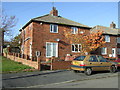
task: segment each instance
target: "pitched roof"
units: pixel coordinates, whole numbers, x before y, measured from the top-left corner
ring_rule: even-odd
[[[60,16],[53,16],[49,14],[42,16],[31,19],[28,23],[23,26],[24,29],[31,21],[35,21],[44,22],[57,24],[68,25],[74,26],[88,28],[92,28],[86,25],[84,25],[80,23],[70,20]]]
[[[113,28],[102,26],[97,25],[97,26],[94,27],[89,31],[93,32],[97,32],[99,30],[103,31],[103,34],[107,34],[116,35],[120,34],[119,29],[115,28]]]

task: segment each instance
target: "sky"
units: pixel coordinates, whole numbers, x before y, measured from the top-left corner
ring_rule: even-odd
[[[52,9],[53,5],[55,6],[58,11],[59,15],[68,19],[78,22],[82,24],[87,25],[91,27],[93,27],[97,25],[100,25],[109,27],[112,21],[116,23],[117,26],[118,24],[118,2],[54,2],[54,4],[51,2],[2,2],[2,7],[6,13],[6,14],[10,16],[15,15],[18,20],[18,21],[15,27],[13,28],[12,33],[13,36],[11,37],[17,36],[15,35],[19,34],[19,29],[23,26],[31,19],[36,17],[46,15],[44,14],[49,14],[49,13]],[[9,37],[5,36],[5,39],[9,39]]]

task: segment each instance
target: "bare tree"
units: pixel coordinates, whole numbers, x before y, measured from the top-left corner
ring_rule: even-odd
[[[4,11],[3,10],[0,16],[1,19],[0,28],[4,33],[5,34],[9,34],[13,27],[16,25],[17,21],[16,17],[14,16],[10,16],[6,15]]]
[[[10,31],[11,32],[13,27],[16,25],[17,21],[16,17],[14,16],[9,16],[5,14],[4,10],[3,9],[0,13],[0,55],[2,55],[3,51],[3,47],[4,43],[3,45],[4,39],[4,34],[8,35],[6,36],[10,35]]]

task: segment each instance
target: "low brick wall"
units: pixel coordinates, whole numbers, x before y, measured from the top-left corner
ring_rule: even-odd
[[[29,60],[22,58],[18,57],[18,55],[14,54],[7,54],[7,56],[4,52],[4,56],[12,60],[17,62],[21,62],[22,64],[27,65],[31,67],[34,67],[35,69],[39,69],[39,64],[38,66],[39,63],[35,61]]]
[[[59,70],[68,69],[72,69],[70,68],[71,64],[71,61],[56,61],[52,63],[52,70]]]

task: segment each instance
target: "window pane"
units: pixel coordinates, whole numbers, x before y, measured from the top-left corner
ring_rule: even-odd
[[[120,48],[118,48],[118,54],[120,54]]]
[[[105,35],[105,40],[106,42],[110,42],[110,39],[109,35]]]
[[[77,57],[73,60],[83,61],[86,56],[78,56],[80,57]]]
[[[100,61],[101,62],[106,62],[107,61],[104,57],[100,56],[98,56],[98,58]]]
[[[56,57],[57,48],[57,44],[55,43],[53,43],[53,55],[51,55]]]
[[[72,51],[75,51],[74,46],[73,44],[72,47]]]
[[[79,51],[81,51],[81,45],[79,45]]]
[[[51,51],[52,53],[51,47],[51,43],[47,43],[46,49],[47,51],[47,55],[45,56],[51,56]]]
[[[117,38],[117,43],[120,43],[120,37]]]
[[[107,54],[106,49],[106,47],[102,47],[104,48],[101,48],[101,53],[103,54]]]
[[[54,32],[57,32],[57,25],[54,25]]]
[[[76,53],[78,50],[78,45],[76,43],[75,48]]]
[[[97,60],[96,56],[90,56],[89,61],[92,62],[98,62],[98,58]]]

